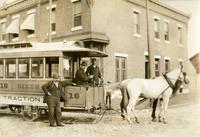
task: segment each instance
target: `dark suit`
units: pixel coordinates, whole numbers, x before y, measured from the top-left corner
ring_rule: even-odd
[[[93,78],[91,82],[93,82],[98,85],[99,83],[99,78],[101,78],[101,75],[100,70],[98,66],[94,67],[95,66],[91,65],[87,68],[86,74],[91,75],[93,75]]]
[[[62,87],[61,82],[58,82],[58,88],[56,85],[53,81],[49,81],[49,82],[43,85],[42,88],[46,96],[47,104],[48,105],[49,117],[50,126],[54,126],[55,123],[55,121],[57,125],[61,125],[61,110],[60,103],[61,97],[63,101],[64,99],[65,101],[64,92],[62,91]]]
[[[79,85],[87,85],[87,83],[88,83],[90,79],[83,69],[81,68],[79,68],[76,73],[75,79],[75,83]]]

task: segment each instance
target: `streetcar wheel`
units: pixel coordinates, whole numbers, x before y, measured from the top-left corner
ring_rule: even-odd
[[[9,108],[13,113],[21,113],[22,106],[14,105],[10,105]]]
[[[36,120],[39,116],[39,108],[36,106],[24,106],[24,108],[22,112],[23,118],[24,120],[28,121],[32,121]]]

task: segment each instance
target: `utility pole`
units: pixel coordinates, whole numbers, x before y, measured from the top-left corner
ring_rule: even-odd
[[[148,73],[148,77],[150,80],[151,76],[151,50],[150,45],[149,30],[149,0],[146,0],[146,13],[147,27],[147,44],[148,58],[148,67],[147,65],[148,69],[147,67]]]
[[[52,9],[52,0],[49,0],[49,31],[48,38],[50,43],[52,39],[51,36],[52,27],[51,24],[52,20],[51,22]]]

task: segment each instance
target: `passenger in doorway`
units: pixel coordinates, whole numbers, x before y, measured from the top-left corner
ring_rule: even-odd
[[[75,77],[75,81],[74,82],[78,85],[86,85],[84,86],[88,85],[88,84],[91,80],[93,77],[93,75],[88,76],[86,72],[87,64],[85,61],[83,61],[80,66],[80,67],[77,71]]]
[[[105,86],[106,98],[106,105],[108,108],[109,109],[113,108],[111,106],[111,94],[112,90],[109,85],[112,83],[110,82],[109,80]]]
[[[61,118],[62,114],[61,112],[60,101],[63,102],[65,101],[64,92],[62,91],[62,87],[63,85],[61,83],[60,78],[58,74],[54,74],[53,76],[53,80],[43,85],[42,88],[45,94],[46,100],[47,105],[48,105],[49,118],[50,126],[52,127],[59,126],[63,126],[65,125],[61,124]],[[56,121],[56,126],[55,124]]]
[[[91,62],[92,64],[88,67],[86,72],[88,76],[89,74],[89,76],[93,75],[93,77],[90,82],[94,85],[99,85],[100,83],[100,78],[102,78],[99,67],[97,66],[97,62],[96,58],[92,58]]]

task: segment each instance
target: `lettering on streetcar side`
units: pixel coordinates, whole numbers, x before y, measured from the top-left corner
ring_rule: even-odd
[[[28,84],[22,83],[24,84],[21,83],[19,84],[17,84],[17,88],[20,89],[40,89],[40,85],[38,84]]]
[[[34,97],[28,96],[30,97],[22,96],[8,96],[10,95],[6,96],[4,94],[3,98],[4,100],[11,101],[27,102],[41,102],[41,98],[39,97]]]
[[[8,87],[8,83],[0,83],[0,89],[7,89]]]
[[[79,99],[79,93],[68,93],[69,97],[68,95],[68,99]]]

